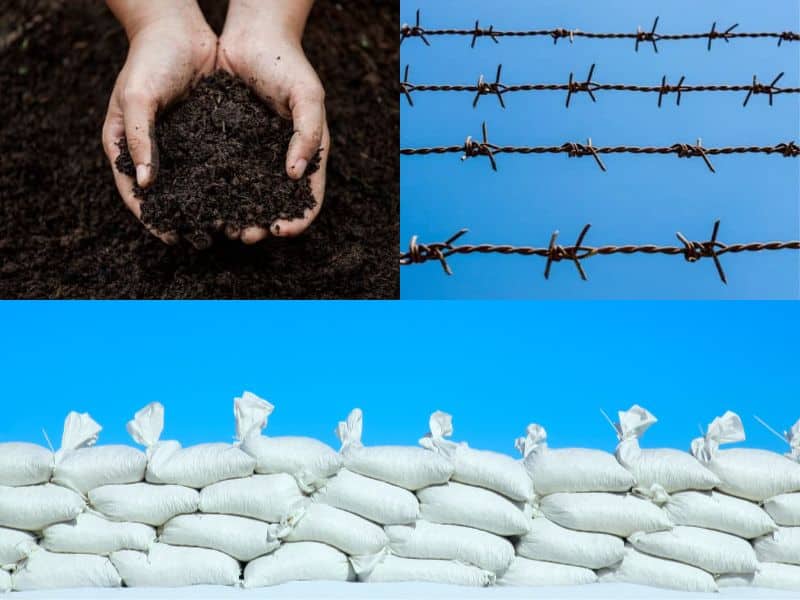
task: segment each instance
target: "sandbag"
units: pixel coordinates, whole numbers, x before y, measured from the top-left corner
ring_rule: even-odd
[[[278,526],[247,518],[227,515],[206,514],[179,515],[166,523],[161,531],[159,541],[170,545],[208,548],[222,552],[242,562],[247,562],[274,551],[280,544],[278,537]]]
[[[598,571],[598,578],[601,583],[612,582],[627,583],[694,592],[715,592],[719,590],[712,575],[698,568],[674,561],[658,558],[641,553],[630,547],[626,547],[625,556],[622,562],[617,565]]]
[[[426,487],[447,482],[451,478],[454,468],[452,463],[442,456],[419,447],[393,446],[379,446],[365,447],[361,442],[363,425],[362,420],[362,411],[356,407],[349,415],[346,422],[340,422],[335,432],[342,445],[340,452],[345,467],[351,471],[413,491]]]
[[[740,575],[724,575],[719,577],[717,581],[720,588],[737,587],[769,588],[800,591],[800,566],[777,563],[759,563],[758,571],[754,574]]]
[[[272,553],[248,563],[245,568],[243,586],[249,588],[271,586],[296,581],[355,581],[355,575],[347,556],[339,550],[325,544],[313,542],[298,542],[284,544]]]
[[[775,532],[757,539],[753,541],[753,545],[758,561],[765,562],[784,563],[800,565],[800,527],[781,527]]]
[[[619,420],[615,425],[619,441],[616,451],[616,456],[621,465],[633,474],[638,486],[649,487],[655,484],[662,486],[668,493],[686,490],[709,490],[720,484],[719,478],[712,472],[706,468],[690,453],[669,448],[643,449],[639,446],[639,438],[657,419],[645,409],[634,404],[629,410],[618,412]]]
[[[414,522],[419,514],[419,503],[415,495],[406,489],[354,473],[343,468],[339,473],[332,477],[314,497],[316,501],[354,513],[382,525],[406,524]]]
[[[5,527],[30,531],[39,531],[50,525],[61,522],[71,521],[86,508],[85,502],[77,493],[60,486],[48,484],[34,486],[22,487],[0,487],[0,527]]]
[[[326,480],[336,474],[342,466],[342,457],[328,445],[310,437],[288,436],[267,437],[259,433],[267,426],[267,422],[274,409],[273,405],[249,392],[245,391],[241,397],[235,399],[234,403],[238,437],[242,440],[241,449],[256,460],[255,472],[262,474],[287,473],[295,477],[301,489],[309,494],[325,484]]]
[[[533,519],[530,531],[517,541],[516,551],[519,556],[538,561],[545,561],[594,569],[610,566],[621,561],[624,556],[624,543],[619,537],[607,534],[575,531],[562,527],[542,516]]]
[[[522,462],[500,453],[473,449],[468,446],[466,442],[456,443],[445,439],[453,434],[452,416],[441,411],[436,411],[431,416],[429,422],[429,433],[419,441],[422,446],[446,457],[454,466],[452,480],[470,485],[484,487],[516,501],[530,501],[533,496],[533,483]]]
[[[611,534],[626,538],[637,531],[651,532],[670,529],[673,525],[666,514],[657,506],[646,500],[625,494],[599,493],[557,493],[544,497],[540,502],[539,509],[548,519],[568,529]]]
[[[296,504],[303,500],[303,496],[294,478],[287,474],[274,474],[270,475],[256,475],[246,478],[223,481],[207,487],[200,492],[199,511],[206,513],[227,514],[248,517],[274,523],[279,522],[289,513]]]
[[[594,571],[583,567],[532,560],[518,556],[514,559],[506,572],[497,582],[500,586],[545,586],[590,584],[597,581],[597,577]]]
[[[0,593],[4,593],[10,591],[12,588],[12,582],[10,573],[0,568]]]
[[[496,574],[505,572],[514,556],[514,548],[508,540],[487,532],[467,527],[432,523],[420,519],[413,525],[387,526],[385,530],[389,540],[389,548],[394,555],[407,558],[452,560],[471,565]]]
[[[128,422],[127,429],[135,441],[147,448],[147,461],[146,480],[151,483],[162,484],[174,484],[199,489],[224,480],[245,477],[253,474],[256,462],[254,458],[244,452],[236,445],[217,443],[200,444],[183,449],[177,441],[159,441],[164,422],[164,406],[156,402],[148,405],[136,413],[134,419]]]
[[[723,444],[743,441],[745,436],[741,419],[734,413],[730,411],[715,419],[709,425],[705,436],[693,440],[691,447],[692,453],[704,464],[719,477],[721,482],[717,487],[723,492],[753,501],[760,502],[780,494],[800,491],[800,464],[786,456],[760,449],[738,448],[720,451],[719,446]]]
[[[495,582],[495,575],[473,566],[461,564],[455,561],[439,560],[413,559],[388,555],[368,572],[359,573],[358,580],[373,583],[415,582],[423,582],[456,585],[485,587],[491,585]]]
[[[751,539],[774,531],[778,528],[771,517],[757,505],[751,502],[716,492],[685,491],[676,493],[658,501],[674,525],[684,525],[705,528],[732,534],[744,538]]]
[[[632,488],[636,483],[633,475],[620,465],[614,456],[601,450],[579,448],[549,449],[546,442],[547,434],[543,426],[531,423],[527,428],[525,438],[517,438],[516,448],[523,454],[525,467],[533,481],[534,491],[539,496],[562,492],[624,492]]]
[[[48,482],[51,477],[54,460],[53,453],[38,445],[19,442],[0,443],[0,486],[7,486],[11,487],[36,485]]]
[[[459,525],[476,528],[503,536],[524,534],[530,529],[530,511],[527,505],[521,506],[489,490],[454,482],[430,487],[417,491],[420,502],[420,518],[436,523]]]
[[[179,587],[195,585],[222,585],[233,586],[238,584],[240,576],[240,565],[236,560],[218,551],[202,548],[175,547],[158,543],[153,545],[148,553],[126,550],[113,553],[110,559],[127,587]]]
[[[158,485],[146,483],[134,483],[136,484],[102,486],[89,491],[89,502],[93,508],[111,520],[126,522],[137,522],[159,527],[176,515],[196,512],[199,508],[200,494],[196,489],[175,485]]]
[[[636,532],[628,538],[635,549],[643,553],[692,565],[716,575],[728,573],[753,573],[757,568],[756,554],[748,541],[729,534],[694,527],[676,526],[672,530],[652,533]]]
[[[800,493],[788,493],[776,496],[765,501],[763,506],[765,511],[770,515],[777,525],[793,527],[800,526]]]
[[[388,538],[382,528],[363,518],[342,510],[322,504],[309,503],[292,518],[295,524],[290,533],[283,538],[288,542],[298,542],[309,541],[327,544],[342,551],[351,556],[373,555],[384,549],[388,544]]]
[[[108,555],[119,550],[138,550],[145,551],[156,540],[156,532],[154,528],[140,523],[113,522],[91,513],[82,513],[72,522],[55,524],[44,529],[40,543],[43,548],[52,552],[103,555]]]
[[[35,549],[18,567],[12,577],[13,590],[19,591],[72,588],[105,588],[120,587],[121,581],[119,574],[108,558],[86,554],[65,554],[51,553],[41,549]]]
[[[95,446],[102,427],[91,418],[88,413],[79,414],[73,411],[69,413],[65,421],[60,450],[55,455],[52,482],[71,489],[85,496],[91,489],[105,485],[133,483],[144,480],[147,459],[143,452],[129,446],[119,445]]]
[[[27,556],[32,549],[36,547],[36,537],[28,532],[4,528],[0,528],[0,569],[13,566]]]

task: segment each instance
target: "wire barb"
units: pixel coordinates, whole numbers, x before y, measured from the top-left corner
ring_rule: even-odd
[[[414,107],[414,104],[411,96],[411,92],[414,88],[413,84],[410,84],[408,80],[409,72],[409,65],[406,65],[404,72],[404,77],[400,84],[401,91],[406,98],[410,106]]]
[[[733,30],[738,27],[738,23],[733,25],[723,32],[716,31],[716,22],[714,22],[708,35],[707,51],[711,51],[712,40],[719,38],[723,39],[725,43],[729,43],[729,39]]]
[[[479,100],[482,95],[491,94],[495,94],[497,97],[501,107],[505,109],[505,104],[502,95],[505,89],[504,85],[500,83],[502,64],[499,64],[496,73],[495,81],[491,83],[486,82],[483,74],[480,75],[476,86],[476,94],[472,105],[474,109],[477,105]]]
[[[431,45],[427,38],[426,39],[425,31],[420,24],[420,10],[417,10],[415,24],[413,27],[405,23],[401,26],[400,33],[400,45],[406,39],[410,37],[420,37],[424,44],[427,46]]]
[[[584,82],[578,82],[574,81],[574,76],[573,72],[570,72],[568,86],[568,93],[566,99],[566,108],[569,108],[571,98],[574,93],[583,92],[587,92],[593,102],[597,102],[592,89],[597,85],[592,81],[592,77],[596,65],[592,64],[589,70],[587,78]]]
[[[650,32],[645,32],[638,26],[635,45],[635,51],[638,52],[640,42],[651,42],[655,53],[658,53],[657,40],[659,39],[656,33],[656,30],[659,19],[658,15],[654,21],[653,25]]]
[[[768,94],[769,98],[769,106],[773,106],[773,97],[774,93],[780,93],[780,89],[776,87],[777,82],[783,77],[784,72],[780,72],[769,85],[762,84],[757,81],[757,77],[754,73],[752,85],[749,90],[742,105],[746,107],[752,95],[757,94]]]
[[[494,154],[498,147],[488,142],[488,135],[486,122],[482,122],[482,142],[474,141],[471,136],[467,136],[463,149],[464,153],[461,159],[463,161],[469,158],[480,156],[487,156],[491,164],[492,170],[497,171],[497,166]]]
[[[472,36],[471,48],[474,48],[478,37],[487,36],[491,38],[496,44],[499,44],[499,41],[495,35],[493,29],[493,25],[490,25],[488,29],[481,29],[479,25],[479,21],[476,20],[474,29],[472,32],[473,38]]]

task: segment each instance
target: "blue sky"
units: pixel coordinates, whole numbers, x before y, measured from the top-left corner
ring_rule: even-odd
[[[717,173],[710,173],[701,159],[680,160],[673,156],[604,155],[608,172],[602,173],[590,157],[499,155],[499,172],[493,173],[482,156],[462,163],[456,153],[433,157],[401,156],[401,241],[405,245],[414,233],[423,241],[442,241],[464,226],[471,229],[462,242],[546,246],[553,229],[561,230],[561,244],[570,245],[586,222],[594,225],[586,241],[589,245],[640,243],[676,245],[676,230],[697,241],[708,240],[714,220],[721,219],[720,239],[727,243],[800,239],[800,160],[773,156],[713,157]],[[566,110],[563,91],[507,94],[505,111],[490,97],[483,97],[473,110],[471,93],[416,93],[413,109],[401,98],[401,147],[461,145],[467,135],[480,136],[481,121],[488,121],[490,140],[501,145],[558,145],[591,137],[594,145],[668,145],[702,139],[704,146],[767,145],[800,138],[800,96],[778,96],[770,108],[765,96],[754,96],[745,109],[741,93],[685,93],[678,108],[673,93],[658,110],[657,95],[598,91],[596,104],[580,93]],[[658,55],[644,44],[636,54],[633,40],[560,40],[555,47],[549,38],[502,38],[498,46],[484,37],[471,49],[467,37],[434,37],[430,48],[414,37],[401,46],[401,68],[411,64],[410,82],[474,84],[481,73],[492,79],[498,63],[502,63],[504,83],[566,83],[571,70],[580,81],[595,62],[595,82],[659,85],[663,74],[674,85],[683,74],[686,84],[749,84],[755,73],[764,84],[785,70],[780,86],[800,87],[800,55],[797,44],[758,39],[716,40],[708,53],[705,40],[660,42]],[[544,259],[490,255],[453,256],[454,277],[445,276],[436,262],[401,268],[403,298],[800,298],[800,252],[724,255],[729,284],[722,285],[710,260],[688,265],[681,257],[639,256],[596,257],[584,262],[590,281],[581,282],[572,264],[556,264],[549,281],[543,280]],[[800,30],[800,6],[796,0],[706,0],[631,1],[525,0],[401,0],[401,22],[413,23],[416,8],[422,9],[423,27],[471,28],[476,20],[499,29],[579,28],[588,31],[635,31],[638,25],[649,30],[655,16],[660,16],[658,32],[706,32],[715,20],[719,30],[739,22],[738,32]]]
[[[366,444],[395,443],[414,444],[427,430],[428,415],[437,408],[454,414],[455,437],[477,447],[514,453],[513,442],[531,421],[546,425],[552,446],[582,445],[613,450],[616,440],[597,409],[612,412],[640,402],[661,420],[647,432],[642,445],[686,448],[699,429],[728,408],[741,413],[750,445],[783,451],[785,447],[751,419],[754,412],[780,430],[789,428],[800,416],[798,399],[797,341],[800,336],[800,305],[793,303],[651,303],[339,302],[243,303],[221,302],[24,302],[0,304],[3,335],[0,344],[0,440],[42,441],[43,426],[57,445],[64,417],[69,410],[88,411],[103,427],[100,443],[131,443],[124,426],[136,410],[155,399],[166,405],[165,439],[177,439],[186,444],[233,439],[232,398],[247,388],[277,405],[266,432],[315,436],[338,448],[333,429],[355,405],[364,409],[364,440]]]

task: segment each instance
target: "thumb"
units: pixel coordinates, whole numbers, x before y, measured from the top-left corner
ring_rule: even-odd
[[[143,93],[136,92],[126,94],[122,102],[123,115],[128,148],[135,166],[137,184],[143,188],[149,187],[155,180],[158,169],[158,150],[155,139],[155,117],[158,104],[157,100]]]
[[[324,95],[321,86],[310,91],[306,89],[290,106],[293,120],[294,132],[289,144],[286,160],[286,171],[290,178],[299,179],[304,173],[308,164],[313,159],[320,148],[325,120]]]

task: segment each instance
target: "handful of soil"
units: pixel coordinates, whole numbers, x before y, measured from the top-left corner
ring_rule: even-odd
[[[185,100],[170,108],[157,123],[155,133],[160,162],[155,183],[147,190],[134,185],[134,194],[141,199],[142,222],[159,232],[175,231],[197,247],[208,247],[220,223],[242,229],[251,226],[267,228],[276,220],[302,218],[305,210],[316,206],[307,178],[319,168],[319,152],[309,164],[303,177],[295,182],[285,172],[285,157],[293,129],[291,122],[281,117],[264,104],[242,81],[224,72],[219,72],[203,79]],[[135,179],[135,168],[125,139],[118,142],[121,152],[115,162],[117,170]]]

